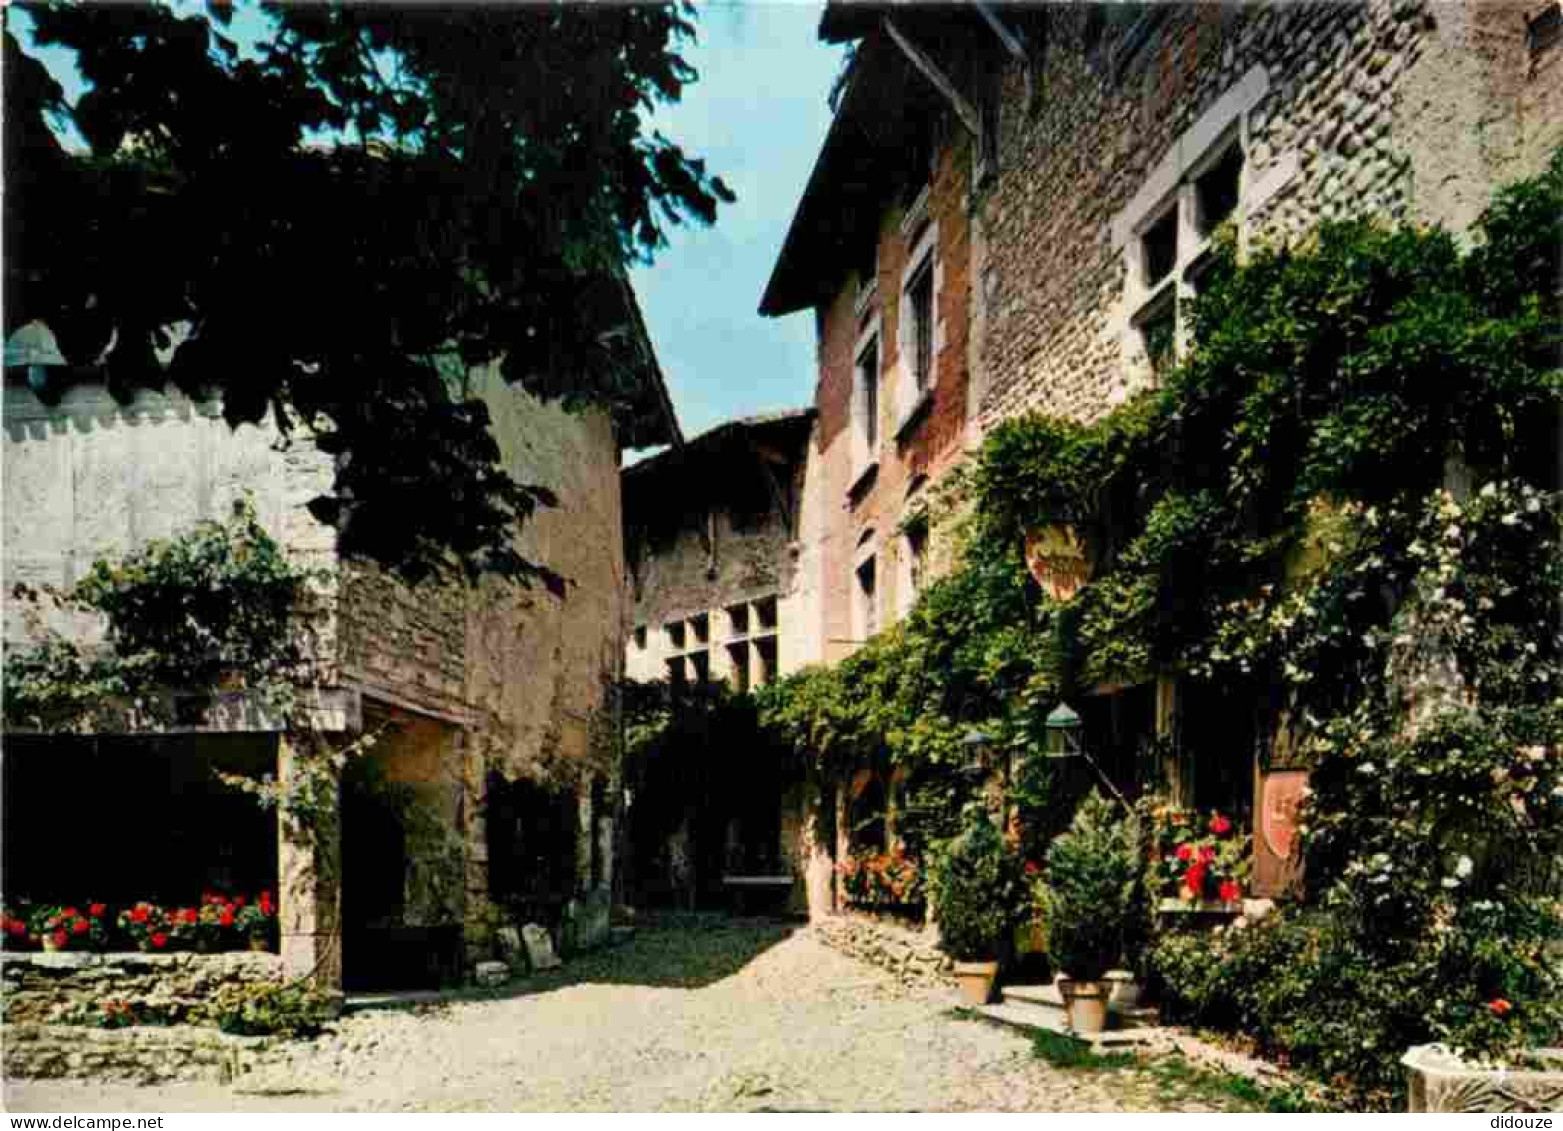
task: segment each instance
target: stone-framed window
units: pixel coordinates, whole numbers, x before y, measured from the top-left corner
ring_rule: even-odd
[[[1249,215],[1278,192],[1296,171],[1296,154],[1288,154],[1258,175],[1250,157],[1249,116],[1269,93],[1268,74],[1260,65],[1245,74],[1172,144],[1163,160],[1148,175],[1127,207],[1112,222],[1112,239],[1123,255],[1125,283],[1120,315],[1109,326],[1118,333],[1129,374],[1154,384],[1189,345],[1189,305],[1209,264],[1212,239],[1223,223],[1234,222],[1242,241]]]
[[[647,648],[648,638],[648,631],[645,625],[635,626],[634,633],[634,643],[637,650],[643,651]]]
[[[911,248],[901,279],[897,324],[898,358],[895,381],[895,434],[901,436],[931,400],[936,377],[937,359],[945,343],[945,327],[939,301],[943,283],[943,262],[938,252],[939,226],[937,221],[928,220],[920,226],[907,229]]]
[[[879,318],[872,318],[859,337],[855,348],[851,404],[852,484],[854,489],[878,463],[879,445],[881,354],[879,332]]]
[[[852,568],[852,582],[853,638],[860,641],[870,639],[878,630],[878,567],[874,531],[868,530],[860,537]]]

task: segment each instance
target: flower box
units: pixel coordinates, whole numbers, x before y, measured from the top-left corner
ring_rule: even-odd
[[[1541,1049],[1530,1054],[1540,1067],[1512,1069],[1491,1068],[1468,1062],[1440,1044],[1413,1047],[1400,1061],[1410,1072],[1408,1106],[1410,1112],[1524,1113],[1543,1112],[1563,1112],[1563,1049]]]
[[[1214,900],[1201,900],[1197,901],[1185,900],[1172,897],[1164,897],[1159,902],[1157,910],[1161,914],[1215,914],[1235,917],[1243,913],[1243,905],[1242,901],[1225,902]]]

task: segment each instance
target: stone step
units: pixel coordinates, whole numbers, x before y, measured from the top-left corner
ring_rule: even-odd
[[[1043,1030],[1075,1037],[1087,1041],[1098,1051],[1133,1048],[1156,1048],[1171,1047],[1173,1031],[1152,1025],[1138,1025],[1126,1028],[1111,1028],[1088,1038],[1069,1029],[1062,1005],[1057,1008],[1031,1001],[1006,999],[997,1003],[979,1007],[975,1011],[986,1020],[1028,1032]]]
[[[1050,983],[1039,985],[1024,985],[1004,986],[1002,996],[1004,1001],[1024,1004],[1038,1009],[1057,1013],[1061,1018],[1066,1012],[1062,997],[1055,985]],[[1130,1007],[1109,1001],[1109,1012],[1112,1024],[1119,1029],[1128,1029],[1159,1026],[1160,1021],[1157,1007],[1145,1005]]]

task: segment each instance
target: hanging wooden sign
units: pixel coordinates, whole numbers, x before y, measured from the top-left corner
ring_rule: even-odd
[[[1305,771],[1291,770],[1272,772],[1264,776],[1261,792],[1260,829],[1265,846],[1278,860],[1285,861],[1290,859],[1295,842],[1299,807],[1309,778]]]
[[[1025,554],[1029,572],[1047,594],[1056,601],[1067,602],[1091,579],[1092,565],[1086,544],[1074,527],[1060,524],[1046,527],[1028,533],[1025,542]]]

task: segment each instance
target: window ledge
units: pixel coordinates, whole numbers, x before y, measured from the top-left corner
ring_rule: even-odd
[[[864,285],[859,287],[854,302],[854,311],[856,315],[860,316],[873,305],[878,296],[877,277]]]
[[[920,391],[915,401],[897,424],[895,430],[895,437],[898,441],[902,440],[927,413],[933,402],[933,389],[931,385]]]
[[[861,495],[876,475],[879,465],[878,458],[871,460],[856,471],[849,486],[847,494],[850,498],[855,499]]]

